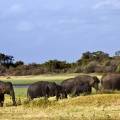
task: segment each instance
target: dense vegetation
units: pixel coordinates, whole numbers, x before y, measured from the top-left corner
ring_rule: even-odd
[[[50,60],[42,64],[33,63],[29,64],[26,64],[22,61],[18,61],[14,60],[14,57],[9,55],[6,55],[2,53],[0,53],[0,75],[35,75],[53,73],[97,73],[95,72],[100,73],[116,72],[120,72],[120,51],[115,52],[115,55],[111,57],[110,55],[106,53],[101,51],[91,52],[88,51],[88,52],[83,53],[81,58],[75,62],[73,63],[69,63],[65,61],[55,60]]]

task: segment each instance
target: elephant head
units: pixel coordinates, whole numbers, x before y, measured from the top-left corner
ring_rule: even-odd
[[[91,77],[93,78],[90,82],[90,86],[96,89],[97,92],[99,89],[99,85],[100,81],[96,76]]]
[[[0,94],[4,94],[5,92],[5,85],[4,84],[0,84]]]
[[[57,101],[59,97],[61,99],[67,98],[67,93],[65,89],[62,85],[57,85]]]

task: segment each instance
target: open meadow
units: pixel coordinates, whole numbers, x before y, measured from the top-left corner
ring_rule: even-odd
[[[69,97],[68,99],[56,101],[54,97],[51,98],[47,101],[41,98],[40,99],[36,99],[30,102],[28,102],[26,98],[26,94],[27,88],[16,88],[15,86],[15,92],[18,106],[16,107],[12,106],[12,103],[10,98],[7,94],[5,97],[5,103],[3,108],[0,108],[0,120],[74,120],[120,120],[120,96],[119,92],[102,94],[102,93],[95,94],[94,92],[93,94],[86,96],[81,95],[83,96],[73,98]],[[62,80],[73,77],[79,75],[77,74],[63,74],[61,75],[50,75],[32,76],[16,77],[12,76],[6,77],[1,77],[0,79],[6,81],[10,81],[14,84],[29,84],[35,81],[42,80],[47,80],[54,81],[60,83]],[[101,78],[100,74],[98,77]]]

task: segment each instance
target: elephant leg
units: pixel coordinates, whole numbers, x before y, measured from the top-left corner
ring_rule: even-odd
[[[49,94],[46,94],[44,97],[46,101],[48,100],[49,96]]]
[[[60,98],[60,94],[57,90],[55,93],[56,98],[57,102]]]
[[[64,99],[67,98],[68,98],[67,92],[65,90],[63,94],[64,94]],[[63,99],[63,98],[62,97],[62,99]]]
[[[4,101],[4,94],[0,94],[0,107],[3,107]]]
[[[16,103],[14,90],[12,91],[10,91],[10,96],[12,97],[13,105],[14,106],[18,105]]]
[[[4,101],[0,101],[0,107],[3,107]]]
[[[44,94],[44,97],[46,101],[47,101],[50,95],[50,92],[49,87],[46,87]]]
[[[58,93],[56,93],[56,100],[58,101],[60,98],[60,94]]]
[[[27,100],[29,101],[31,101],[35,98],[27,93]]]
[[[75,94],[78,96],[80,96],[80,93],[78,92]]]
[[[2,101],[0,101],[0,107],[3,107]]]
[[[76,93],[72,92],[71,97],[76,97],[77,96]]]
[[[1,107],[3,107],[4,101],[1,101],[0,106]]]
[[[74,97],[79,96],[79,92],[78,92],[77,88],[74,88],[71,93],[71,97]]]
[[[88,92],[84,92],[83,94],[84,96],[88,95]]]

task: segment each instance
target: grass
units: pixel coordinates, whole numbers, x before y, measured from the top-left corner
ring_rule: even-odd
[[[27,92],[27,88],[14,88],[16,97],[19,98],[23,98],[27,96],[26,94]]]
[[[8,77],[2,76],[1,75],[0,80],[9,81],[10,81],[14,84],[30,84],[37,81],[44,81],[42,80],[47,81],[51,81],[60,82],[65,79],[71,78],[76,76],[79,74],[62,74],[58,75],[54,74],[53,75],[48,74],[46,75],[31,76],[8,76],[10,77],[6,76]]]
[[[7,94],[6,97],[5,103],[3,108],[0,108],[0,120],[22,120],[20,119],[26,120],[24,119],[31,120],[72,120],[70,119],[79,120],[120,120],[120,92],[116,91],[114,94],[110,92],[108,95],[108,93],[104,94],[102,93],[89,95],[87,96],[83,96],[72,98],[68,97],[70,98],[62,100],[57,101],[56,102],[55,97],[49,98],[48,102],[43,99],[45,98],[37,98],[30,102],[27,101],[26,96],[26,88],[15,88],[15,90],[17,101],[18,105],[19,103],[23,105],[19,105],[17,107],[13,107],[12,104],[10,97]],[[19,99],[20,97],[21,101],[20,102]]]
[[[73,120],[71,119],[78,120],[120,120],[120,94],[97,94],[99,95],[94,95],[75,97],[77,98],[71,98],[64,100],[55,101],[54,98],[49,100],[50,101],[46,101],[43,99],[35,99],[34,101],[30,102],[25,102],[25,100],[24,99],[21,106],[13,107],[4,107],[0,109],[0,115],[1,115],[0,119],[3,120],[7,119],[12,120],[12,119],[17,120],[22,120],[20,119],[26,120],[24,119],[31,120]],[[6,99],[7,103],[8,103],[8,98]]]
[[[42,75],[32,76],[34,75],[30,76],[0,76],[0,80],[6,81],[10,81],[14,84],[30,84],[37,81],[44,81],[42,80],[47,81],[53,81],[59,83],[64,80],[70,78],[72,78],[76,76],[81,75],[81,73],[75,73],[71,74],[54,74],[50,75],[52,74]],[[101,78],[101,75],[99,74],[97,74],[98,78]],[[89,74],[92,75],[97,75],[95,74]]]

